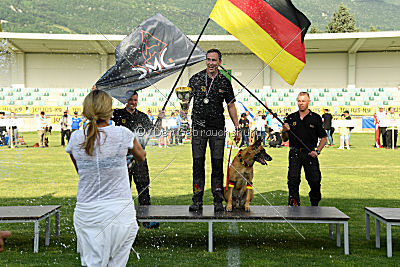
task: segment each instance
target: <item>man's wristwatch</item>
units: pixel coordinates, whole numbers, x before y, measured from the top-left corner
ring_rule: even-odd
[[[321,152],[321,151],[317,149],[316,152],[319,156]]]

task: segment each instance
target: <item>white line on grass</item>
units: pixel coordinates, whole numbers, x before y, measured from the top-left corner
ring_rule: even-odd
[[[227,262],[228,260],[227,266],[232,267],[240,266],[240,249],[239,245],[237,241],[236,241],[230,245],[227,252]],[[229,223],[229,227],[228,232],[231,236],[237,236],[238,234],[238,230],[237,223],[235,222],[231,223]]]

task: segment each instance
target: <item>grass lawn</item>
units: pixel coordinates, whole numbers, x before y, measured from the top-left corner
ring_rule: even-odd
[[[400,264],[400,234],[399,227],[393,227],[393,259],[386,258],[386,230],[381,226],[381,249],[375,249],[374,232],[369,242],[365,238],[364,206],[400,207],[400,151],[373,148],[374,138],[373,134],[351,134],[351,150],[338,150],[336,146],[324,149],[320,156],[320,162],[322,174],[322,197],[321,206],[335,206],[352,218],[349,223],[350,243],[350,255],[344,255],[343,248],[336,248],[336,241],[328,239],[328,226],[324,224],[295,224],[296,229],[306,238],[304,240],[289,224],[239,223],[214,223],[214,253],[207,253],[208,228],[206,223],[162,223],[160,229],[155,230],[139,229],[135,248],[141,255],[140,261],[132,252],[128,265],[159,266],[173,265],[186,266],[224,266],[232,259],[244,266],[255,266],[338,265],[384,265],[395,266]],[[0,146],[0,205],[40,205],[61,204],[61,234],[59,238],[54,236],[54,220],[52,216],[52,230],[49,247],[44,247],[44,222],[41,223],[39,254],[33,254],[33,224],[0,224],[0,230],[12,230],[12,237],[7,240],[5,250],[0,256],[0,266],[44,266],[48,265],[79,266],[80,262],[76,249],[76,238],[72,222],[78,178],[69,157],[60,146],[60,134],[54,131],[50,138],[50,147],[45,149],[29,147],[20,147],[13,150]],[[150,170],[150,179],[154,179],[150,189],[153,204],[162,205],[189,205],[191,201],[192,174],[191,145],[187,144],[168,148],[148,147],[147,151]],[[256,194],[253,205],[286,205],[288,196],[286,180],[288,161],[288,148],[271,149],[266,150],[274,158],[267,166],[255,165],[254,187]],[[210,157],[207,153],[205,205],[212,205],[212,200],[210,189]],[[308,186],[303,174],[300,189],[302,205],[310,205],[308,197]],[[36,133],[27,133],[23,135],[27,143],[31,145],[37,142]],[[334,141],[338,144],[339,137],[335,134]],[[133,186],[133,197],[138,194]],[[162,170],[172,161],[168,169]],[[372,221],[371,229],[375,229]]]

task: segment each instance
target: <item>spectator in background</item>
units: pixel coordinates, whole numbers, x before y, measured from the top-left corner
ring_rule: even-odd
[[[270,132],[270,139],[269,143],[270,147],[273,147],[277,148],[282,147],[282,140],[283,142],[280,132],[275,132],[271,127]]]
[[[152,114],[151,110],[149,109],[148,108],[147,115],[149,118],[152,124],[154,124],[155,120],[154,116]]]
[[[182,121],[181,115],[179,111],[180,110],[175,110],[175,116],[177,120],[177,132],[176,137],[177,135],[178,144],[180,145],[184,144],[182,142],[181,123],[181,119]]]
[[[386,118],[387,114],[383,107],[379,107],[379,111],[376,112],[376,120],[378,125],[379,137],[379,141],[382,135],[382,143],[381,143],[383,147],[387,147],[386,130]]]
[[[350,146],[350,141],[351,131],[355,128],[353,127],[348,127],[348,136],[347,140],[348,142],[348,146]],[[349,111],[345,111],[344,113],[346,121],[347,120],[351,120],[351,116],[349,115]]]
[[[163,144],[165,148],[168,147],[168,122],[166,116],[162,118],[161,122],[161,126],[159,138],[159,147],[162,147]]]
[[[71,131],[72,120],[68,114],[67,110],[66,112],[65,110],[64,113],[62,117],[61,117],[59,121],[61,128],[61,146],[65,147],[65,141],[64,139],[66,138],[68,142],[69,142]]]
[[[81,117],[82,121],[80,127],[81,125],[84,129],[87,123],[88,122],[86,118],[82,115],[82,119]]]
[[[265,129],[266,133],[266,138],[267,142],[270,137],[270,133],[269,129],[271,129],[272,116],[267,109],[266,114],[266,125]]]
[[[47,118],[44,111],[41,111],[40,115],[39,116],[36,120],[38,137],[38,143],[40,148],[44,148],[45,146],[46,130],[45,130],[48,125],[47,120]]]
[[[331,134],[332,119],[332,115],[329,113],[329,109],[324,109],[324,114],[322,115],[323,127],[327,134],[327,139],[330,146],[334,145],[333,144],[333,140]]]
[[[269,127],[271,127],[271,124],[273,116],[267,111],[266,112],[267,116],[266,114],[266,121]]]
[[[3,124],[2,122],[5,118],[5,112],[0,112],[0,145],[5,145],[5,134],[7,130],[5,125],[1,125]]]
[[[251,116],[249,111],[247,111],[249,110],[245,111],[246,115],[246,117],[249,121],[249,123],[252,123],[253,121],[253,117]]]
[[[398,118],[399,120],[399,117],[394,113],[394,109],[395,108],[391,107],[389,108],[389,112],[386,117],[387,125],[386,137],[387,139],[386,143],[388,148],[396,147],[397,143],[398,130],[396,125],[395,127],[395,125]]]
[[[349,149],[350,149],[349,144],[350,144],[349,139],[349,134],[350,130],[349,127],[339,127],[340,141],[340,145],[338,149],[344,149],[344,145],[346,144],[346,148]],[[341,120],[343,120],[347,119],[346,115],[344,114],[341,115]]]
[[[168,125],[170,133],[170,144],[172,145],[175,138],[175,144],[178,145],[178,121],[176,117],[174,112],[172,112],[170,117],[168,120]]]
[[[71,133],[72,133],[77,130],[79,130],[82,120],[82,119],[78,117],[78,113],[76,110],[74,113],[74,117],[72,117],[72,122],[71,126],[72,130]]]
[[[249,111],[247,110],[246,112],[245,110],[246,118],[249,122],[249,131],[247,136],[248,140],[249,144],[250,143],[254,142],[252,141],[254,132],[254,119],[251,115]]]
[[[282,126],[278,120],[277,118],[273,117],[271,120],[270,129],[271,127],[274,131],[275,132],[280,132],[282,128]]]
[[[247,147],[249,146],[249,138],[248,140],[249,134],[249,121],[247,118],[247,117],[246,113],[242,113],[239,122],[239,126],[242,134],[242,138],[241,142],[239,146],[239,148],[243,146],[244,144],[245,142]]]
[[[256,138],[256,139],[261,138],[263,143],[263,146],[265,146],[265,131],[267,122],[266,121],[266,116],[261,114],[261,111],[259,111],[255,120]]]
[[[18,130],[17,126],[12,126],[12,135],[13,141],[12,139],[13,144],[17,147],[19,138]],[[15,120],[16,120],[16,116],[14,112],[11,112],[10,117],[10,119]],[[9,143],[9,147],[10,147],[11,141],[10,139]]]
[[[183,146],[183,139],[186,139],[190,133],[190,125],[188,116],[187,111],[183,110],[181,110],[180,115],[180,141]]]

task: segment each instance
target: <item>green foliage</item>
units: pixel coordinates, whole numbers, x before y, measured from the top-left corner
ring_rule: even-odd
[[[354,32],[358,32],[359,30],[356,26],[356,22],[354,16],[355,15],[351,15],[349,9],[342,3],[341,3],[336,11],[335,11],[331,21],[328,25],[327,28],[327,32],[330,33],[337,33]]]
[[[307,32],[311,34],[317,33],[321,33],[324,32],[320,30],[317,26],[313,25],[312,25],[309,31]]]
[[[0,0],[0,20],[7,20],[2,25],[4,31],[13,32],[65,33],[103,34],[127,34],[142,21],[158,12],[164,15],[182,30],[186,34],[199,34],[216,1],[217,0],[155,0],[151,1],[141,0],[123,0],[117,1],[95,0]],[[368,31],[371,24],[382,30],[400,30],[400,20],[396,19],[400,13],[400,0],[333,0],[329,1],[323,0],[292,0],[296,7],[303,11],[316,27],[320,29],[324,29],[341,1],[351,9],[361,30]],[[205,34],[226,34],[226,31],[212,21],[207,28]]]
[[[397,19],[400,13],[400,0],[329,0],[331,1],[323,0],[292,0],[293,4],[307,16],[314,25],[321,29],[325,29],[330,22],[335,10],[336,10],[341,2],[349,8],[354,16],[360,31],[368,31],[371,24],[375,25],[381,31],[389,31],[400,30],[400,19]]]
[[[141,0],[124,0],[116,1],[94,0],[3,0],[0,3],[0,17],[10,21],[3,26],[6,31],[13,32],[77,33],[92,34],[127,34],[144,20],[159,12],[169,19],[183,31],[187,34],[198,34],[201,30],[216,0],[189,1],[185,0],[155,0],[151,1]],[[224,30],[213,22],[208,25],[206,34],[225,34]]]
[[[379,29],[372,25],[370,25],[370,27],[369,31],[372,32],[378,32],[379,30]]]

